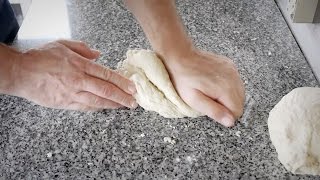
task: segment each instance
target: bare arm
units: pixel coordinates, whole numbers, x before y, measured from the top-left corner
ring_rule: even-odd
[[[35,49],[31,49],[25,52],[21,52],[2,44],[0,46],[0,93],[22,97],[44,106],[59,109],[88,110],[96,110],[110,108],[118,108],[124,106],[132,108],[137,106],[136,102],[132,96],[135,92],[134,84],[125,78],[113,71],[93,62],[100,54],[98,51],[91,49],[83,42],[67,40],[61,40],[52,42]]]
[[[182,23],[176,11],[174,1],[172,0],[126,0],[125,2],[129,10],[133,13],[143,29],[152,46],[157,53],[163,57],[167,57],[179,55],[183,55],[186,51],[190,51],[193,47],[192,41],[188,36]]]
[[[175,1],[171,0],[126,0],[125,2],[128,8],[134,15],[142,27],[153,48],[161,57],[169,72],[172,81],[177,91],[183,100],[194,109],[207,115],[218,122],[228,127],[233,126],[236,119],[242,115],[244,100],[244,88],[238,72],[235,66],[229,58],[211,53],[202,51],[194,47],[191,40],[188,36],[183,25],[180,20],[175,8]]]
[[[13,77],[14,70],[15,66],[15,60],[18,55],[18,53],[15,49],[7,47],[6,45],[0,43],[0,94],[10,94],[13,90],[14,83],[15,81]]]

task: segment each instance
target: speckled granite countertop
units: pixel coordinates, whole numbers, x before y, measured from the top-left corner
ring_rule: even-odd
[[[233,59],[239,68],[240,73],[246,84],[247,101],[246,110],[241,122],[231,129],[224,128],[206,117],[191,119],[165,119],[152,112],[146,112],[140,108],[133,110],[124,109],[90,113],[47,109],[33,104],[23,99],[0,95],[0,179],[179,179],[319,179],[320,177],[308,176],[296,176],[286,171],[277,159],[277,155],[268,135],[267,123],[268,113],[281,97],[296,87],[319,85],[284,20],[274,1],[270,0],[208,0],[181,0],[177,2],[181,16],[197,46],[205,50],[219,52]],[[103,52],[98,62],[113,68],[123,58],[128,48],[150,48],[146,38],[130,13],[118,2],[99,0],[76,0],[68,2],[73,37],[87,42],[93,47]],[[21,48],[28,48],[36,43],[17,41],[14,45]],[[175,141],[168,142],[169,138]]]

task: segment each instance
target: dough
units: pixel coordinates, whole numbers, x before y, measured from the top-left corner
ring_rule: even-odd
[[[127,59],[126,59],[118,64],[118,70],[120,73],[134,82],[136,86],[137,92],[134,96],[140,106],[147,110],[154,111],[167,118],[197,117],[202,115],[200,113],[194,110],[185,103],[178,95],[174,88],[170,79],[167,71],[164,65],[154,52],[147,50],[129,50],[127,53]]]
[[[282,98],[280,102],[270,111],[268,121],[268,126],[271,140],[275,147],[278,154],[278,158],[288,171],[298,174],[303,174],[320,175],[320,88],[304,87],[301,88],[297,88],[293,90],[288,94]]]

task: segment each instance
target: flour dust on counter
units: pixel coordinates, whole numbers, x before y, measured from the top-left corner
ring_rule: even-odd
[[[126,59],[118,64],[118,71],[123,75],[131,80],[135,83],[138,92],[134,95],[139,105],[145,109],[150,111],[154,111],[167,118],[197,117],[201,116],[201,114],[193,109],[184,102],[177,93],[171,81],[168,73],[165,67],[160,58],[153,52],[149,50],[128,50]]]

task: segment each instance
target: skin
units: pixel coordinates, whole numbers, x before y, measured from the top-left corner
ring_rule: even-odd
[[[113,71],[95,63],[93,60],[99,56],[100,52],[90,49],[84,42],[65,40],[61,40],[44,45],[36,49],[32,49],[25,52],[19,52],[11,48],[1,45],[0,50],[2,57],[0,60],[1,66],[0,73],[1,78],[0,83],[0,93],[23,97],[43,106],[60,109],[66,109],[86,111],[91,111],[108,108],[118,108],[124,106],[131,108],[138,106],[135,100],[132,96],[136,91],[134,84],[127,79],[118,74]]]
[[[0,44],[0,93],[23,97],[43,106],[62,109],[85,110],[96,110],[110,108],[118,108],[124,106],[132,108],[137,106],[136,102],[132,96],[136,91],[133,83],[115,72],[107,68],[94,63],[94,59],[98,58],[99,52],[89,48],[84,42],[61,40],[44,45],[36,49],[32,49],[25,52],[21,52]],[[172,81],[179,95],[191,107],[227,127],[233,126],[235,122],[243,113],[244,97],[244,88],[238,72],[235,66],[229,58],[200,50],[194,47],[184,28],[175,9],[174,0],[128,0],[124,2],[141,25],[153,48],[163,61],[170,75]]]
[[[139,23],[142,27],[153,48],[162,59],[170,75],[170,77],[178,93],[187,104],[196,110],[206,115],[227,127],[233,126],[236,119],[242,115],[244,103],[244,88],[243,83],[235,66],[229,58],[209,52],[202,51],[193,46],[191,39],[188,36],[182,23],[175,9],[174,1],[170,0],[127,0],[125,2],[128,8],[135,16]]]

